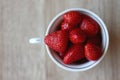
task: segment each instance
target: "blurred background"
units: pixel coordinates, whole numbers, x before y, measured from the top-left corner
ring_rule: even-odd
[[[0,80],[120,80],[120,36],[119,38],[120,30],[120,0],[0,0]],[[109,33],[110,39],[110,43],[108,51],[106,55],[99,65],[87,71],[81,72],[69,72],[62,69],[57,66],[52,62],[47,53],[45,49],[44,43],[32,45],[28,42],[30,38],[37,37],[39,37],[44,38],[45,32],[49,23],[56,15],[64,10],[68,9],[69,8],[84,8],[92,11],[102,18],[105,23],[107,26]]]

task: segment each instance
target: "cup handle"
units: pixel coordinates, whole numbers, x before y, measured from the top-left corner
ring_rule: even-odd
[[[43,39],[39,38],[31,38],[29,41],[30,45],[31,44],[43,43],[44,42]]]

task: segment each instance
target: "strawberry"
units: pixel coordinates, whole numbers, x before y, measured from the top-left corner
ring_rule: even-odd
[[[68,33],[66,31],[60,30],[58,31],[56,31],[47,35],[48,36],[45,36],[44,42],[52,49],[62,54],[64,54],[67,48],[68,42]]]
[[[75,28],[77,29],[73,29],[70,33],[69,38],[70,36],[70,41],[75,44],[76,44],[80,43],[85,42],[86,38],[86,34],[81,30],[79,29],[81,28]]]
[[[63,23],[62,21],[61,28],[62,30],[66,30],[70,31],[78,26],[74,25],[68,23],[64,21]]]
[[[82,23],[80,27],[82,31],[83,30],[85,33],[86,31],[86,34],[90,37],[96,36],[99,31],[99,27],[98,23],[91,18],[87,16],[85,16]]]
[[[85,46],[85,56],[88,60],[92,60],[95,61],[99,59],[102,55],[102,51],[101,48],[91,43],[87,43]]]
[[[76,11],[71,11],[66,13],[65,13],[63,17],[64,19],[67,23],[75,25],[81,23],[82,19],[82,14],[80,12]]]
[[[83,57],[84,59],[84,47],[81,45],[77,45],[79,44],[75,45],[72,45],[68,50],[66,53],[66,55],[64,57],[63,62],[66,64],[70,64],[74,62],[82,59]]]

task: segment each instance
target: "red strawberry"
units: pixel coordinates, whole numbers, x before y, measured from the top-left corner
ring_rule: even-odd
[[[99,46],[101,45],[101,38],[98,36],[90,38],[89,38],[87,42],[87,43],[91,43]]]
[[[96,36],[99,31],[99,27],[98,23],[91,18],[87,16],[85,16],[82,23],[80,27],[82,31],[83,30],[85,33],[86,31],[86,34],[90,37]]]
[[[66,13],[65,13],[63,17],[64,17],[64,20],[70,24],[71,24],[75,25],[81,23],[82,19],[82,14],[80,12],[76,11],[71,11]]]
[[[84,47],[81,45],[72,45],[68,50],[65,56],[64,57],[63,62],[66,64],[70,64],[74,62],[82,59],[83,57],[84,59]]]
[[[71,31],[69,36],[72,43],[76,44],[84,42],[86,39],[86,35],[83,31],[78,28],[75,29]]]
[[[66,30],[70,31],[78,26],[74,25],[73,25],[66,22],[62,22],[61,27],[62,30]]]
[[[47,35],[44,40],[44,41],[49,47],[58,52],[64,54],[65,50],[66,51],[68,43],[68,33],[66,31],[58,30],[60,31],[56,31],[52,33]]]
[[[99,59],[102,55],[102,51],[101,48],[93,44],[89,43],[88,42],[85,46],[85,55],[88,60],[92,60],[95,61]]]

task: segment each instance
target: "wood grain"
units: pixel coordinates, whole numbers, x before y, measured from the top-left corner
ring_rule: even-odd
[[[0,0],[0,80],[120,80],[120,36],[119,38],[120,30],[120,0],[62,0],[21,0]],[[99,64],[95,67],[87,71],[83,72],[69,72],[62,69],[55,65],[51,60],[47,54],[47,53],[43,44],[32,45],[28,43],[28,40],[33,37],[39,37],[44,38],[44,35],[48,25],[52,18],[60,12],[66,9],[70,8],[74,8],[75,7],[88,9],[94,12],[100,16],[106,24],[109,31],[110,41],[110,43],[109,48],[107,54],[101,63]]]

